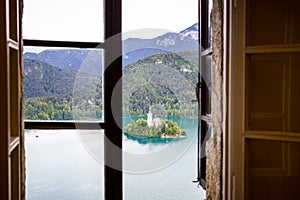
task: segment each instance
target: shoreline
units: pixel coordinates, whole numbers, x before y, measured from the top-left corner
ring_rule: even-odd
[[[175,136],[171,135],[166,135],[159,137],[148,136],[136,135],[125,132],[124,133],[123,131],[124,135],[135,136],[133,137],[144,138],[154,138],[169,139],[180,139],[187,138],[187,135],[183,136],[185,135],[179,135]]]

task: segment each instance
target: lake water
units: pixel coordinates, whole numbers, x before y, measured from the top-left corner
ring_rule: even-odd
[[[104,199],[103,159],[103,131],[54,130],[32,130],[25,133],[26,167],[26,195],[28,200],[35,199],[47,200],[60,199],[76,199],[80,200],[91,199]],[[176,119],[181,128],[187,131],[188,138],[179,140],[167,140],[140,138],[129,138],[125,136],[123,138],[124,163],[123,188],[124,199],[129,200],[165,200],[170,199],[177,200],[181,200],[205,199],[205,191],[192,181],[196,179],[197,153],[197,119]],[[131,120],[124,118],[123,123],[125,126]]]

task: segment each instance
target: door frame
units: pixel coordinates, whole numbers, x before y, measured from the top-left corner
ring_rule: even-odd
[[[245,36],[244,37],[245,29],[245,18],[241,19],[237,17],[243,15],[244,11],[244,1],[232,0],[226,0],[225,16],[225,24],[224,31],[225,35],[224,39],[225,46],[224,57],[226,74],[225,78],[226,84],[226,105],[227,109],[226,116],[226,133],[224,136],[223,155],[223,175],[224,179],[223,190],[224,195],[222,199],[244,199],[244,146],[245,146],[242,134],[244,125],[245,108],[244,87],[245,82],[244,71],[244,59],[243,48]]]

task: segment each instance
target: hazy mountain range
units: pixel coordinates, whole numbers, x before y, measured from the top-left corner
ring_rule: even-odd
[[[123,101],[123,112],[124,116],[136,115],[145,115],[149,108],[150,102],[153,109],[156,113],[164,109],[165,113],[160,112],[161,116],[176,117],[195,117],[197,114],[197,105],[190,103],[194,96],[194,83],[197,82],[198,74],[198,31],[197,24],[196,24],[178,33],[168,33],[153,39],[142,39],[130,38],[123,41]],[[100,119],[102,115],[102,78],[100,77],[102,73],[102,51],[93,49],[52,49],[50,48],[39,53],[32,53],[28,52],[24,54],[24,68],[25,114],[25,118],[34,120],[38,119],[51,120],[68,120],[73,119],[73,115],[82,119]],[[155,80],[148,80],[154,75]],[[140,86],[133,91],[136,86]]]
[[[151,39],[147,39],[129,38],[123,41],[123,68],[127,65],[154,54],[166,52],[180,52],[188,50],[198,50],[198,23],[197,23],[189,27],[179,33],[167,33],[161,36]],[[100,55],[96,63],[92,55],[90,56],[92,51],[99,51],[95,54],[101,54],[101,50],[73,49],[48,49],[38,53],[25,52],[24,59],[28,59],[41,61],[60,68],[78,70],[84,63],[89,65],[88,70],[85,71],[93,72],[97,69],[99,69],[98,63],[102,63],[102,59]],[[90,62],[91,56],[93,61],[94,62]]]

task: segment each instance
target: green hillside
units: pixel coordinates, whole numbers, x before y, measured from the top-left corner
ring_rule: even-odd
[[[25,76],[24,80],[25,102],[25,118],[35,120],[39,119],[46,120],[59,120],[82,119],[97,119],[101,118],[102,112],[102,84],[101,79],[86,73],[70,69],[64,69],[55,67],[43,62],[35,60],[25,59],[24,64],[25,68],[24,72]]]
[[[73,86],[75,78],[77,71],[69,69],[62,69],[37,60],[25,59],[24,62],[25,69],[24,70],[25,77],[24,81],[25,95],[25,99],[34,97],[38,97],[57,96],[62,97],[71,94],[73,90]]]
[[[197,81],[198,75],[198,56],[197,51],[187,51],[180,53],[163,53],[154,55],[141,60],[133,64],[126,66],[123,73],[123,116],[136,115],[146,115],[150,105],[154,114],[165,117],[196,117],[197,113],[197,105],[190,102],[195,98],[194,86]]]
[[[197,105],[190,102],[195,98],[194,86],[197,81],[198,73],[198,56],[197,51],[187,51],[180,53],[163,53],[154,55],[141,60],[137,62],[126,66],[123,72],[123,116],[130,116],[145,115],[148,111],[150,105],[154,114],[165,117],[195,117],[197,114]],[[40,119],[63,120],[74,119],[89,120],[100,119],[102,115],[102,83],[101,78],[82,72],[70,69],[62,69],[37,60],[25,59],[25,78],[24,82],[25,90],[25,119]]]

